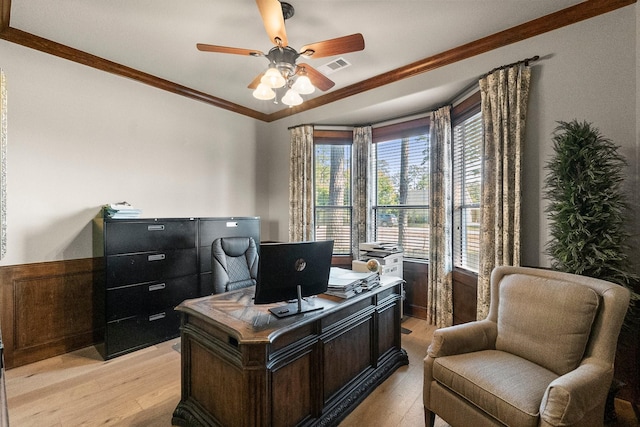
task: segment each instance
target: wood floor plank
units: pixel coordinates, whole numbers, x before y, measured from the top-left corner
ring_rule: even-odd
[[[180,340],[173,340],[106,361],[101,358],[94,346],[10,370],[6,372],[6,385],[11,426],[23,427],[72,427],[83,426],[170,427],[172,414],[180,399],[180,354],[172,348]],[[340,427],[374,426],[379,427],[415,427],[424,425],[422,401],[423,362],[434,328],[424,320],[408,317],[402,324],[410,333],[402,335],[402,345],[409,355],[409,365],[400,368],[375,390],[341,423]],[[607,427],[629,427],[638,425],[630,403],[616,400],[619,422]],[[437,419],[436,427],[448,427],[442,420]]]

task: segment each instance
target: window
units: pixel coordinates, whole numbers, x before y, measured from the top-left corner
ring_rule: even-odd
[[[423,118],[398,124],[373,129],[373,153],[375,161],[375,195],[373,204],[373,217],[375,221],[375,241],[396,243],[403,248],[405,258],[427,259],[429,250],[429,193],[430,171],[429,144],[429,118]]]
[[[462,104],[457,113],[454,108],[453,129],[453,196],[454,200],[453,213],[453,239],[454,245],[453,250],[454,266],[478,273],[479,260],[480,204],[480,196],[482,181],[482,162],[481,164],[483,130],[480,110],[479,95],[471,98],[466,104]]]
[[[334,240],[334,255],[351,255],[351,248],[352,199],[351,188],[352,131],[327,131],[315,130],[314,135],[314,188],[315,240]]]

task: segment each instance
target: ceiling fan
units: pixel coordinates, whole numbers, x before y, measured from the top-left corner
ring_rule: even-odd
[[[265,100],[274,99],[277,104],[275,89],[282,88],[288,88],[281,101],[290,106],[298,105],[303,102],[300,94],[308,94],[313,92],[316,87],[325,92],[334,86],[334,82],[306,63],[297,63],[298,57],[313,58],[319,58],[364,50],[364,37],[358,33],[346,36],[305,45],[298,51],[288,45],[284,21],[294,15],[294,9],[291,4],[277,0],[256,0],[266,31],[271,41],[275,46],[266,53],[256,50],[197,43],[197,49],[201,51],[264,57],[269,60],[269,68],[254,79],[247,87],[254,89],[253,96]]]

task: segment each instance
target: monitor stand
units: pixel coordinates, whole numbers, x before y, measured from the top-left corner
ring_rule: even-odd
[[[278,318],[282,318],[299,314],[319,310],[324,307],[315,305],[303,300],[302,297],[301,285],[297,285],[297,301],[284,305],[276,307],[270,308],[269,311]]]

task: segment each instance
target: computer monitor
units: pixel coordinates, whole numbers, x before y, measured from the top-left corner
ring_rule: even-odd
[[[271,313],[279,317],[285,317],[323,308],[302,298],[322,293],[327,290],[333,250],[333,241],[317,241],[315,242],[303,242],[260,244],[259,264],[254,304],[268,304],[296,300],[285,305],[270,308]]]

